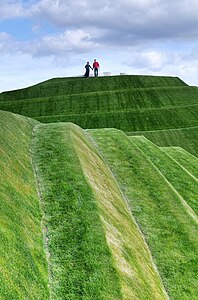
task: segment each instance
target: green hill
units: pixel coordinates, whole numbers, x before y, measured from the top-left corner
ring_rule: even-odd
[[[1,141],[0,172],[1,178],[0,201],[1,205],[0,224],[0,299],[5,300],[45,300],[81,300],[187,300],[196,299],[198,294],[197,281],[198,241],[196,233],[198,228],[197,205],[198,194],[197,119],[198,88],[189,86],[177,77],[139,76],[113,76],[93,78],[55,78],[27,88],[0,94],[0,137]]]
[[[1,223],[5,225],[0,228],[1,235],[0,252],[3,259],[0,295],[0,299],[49,299],[49,295],[53,299],[168,299],[163,284],[154,264],[150,251],[121,191],[110,170],[85,132],[75,125],[63,123],[45,125],[24,117],[2,111],[0,120],[4,138],[1,149],[2,153],[0,161],[3,188],[0,194],[2,207],[1,212]],[[37,193],[33,174],[34,170],[37,186]]]
[[[84,79],[86,78],[61,78],[53,79],[37,85],[24,89],[9,92],[5,92],[0,95],[0,109],[31,117],[45,123],[54,122],[72,122],[84,128],[99,128],[114,127],[126,131],[149,130],[156,130],[168,128],[174,128],[191,127],[197,125],[198,103],[197,105],[198,93],[198,88],[188,86],[178,78],[173,77],[143,76],[138,76],[121,76],[103,77]]]

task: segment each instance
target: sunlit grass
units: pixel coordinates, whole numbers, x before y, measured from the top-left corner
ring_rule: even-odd
[[[121,131],[107,129],[105,130],[90,130],[89,132],[97,144],[106,161],[109,165],[117,180],[125,196],[140,227],[144,234],[165,286],[171,299],[196,299],[198,291],[196,281],[196,272],[198,255],[197,248],[198,250],[197,228],[197,224],[193,218],[189,215],[178,196],[166,181],[163,176],[158,170],[138,148]]]
[[[198,193],[198,181],[194,178],[174,160],[172,158],[162,151],[155,145],[144,137],[131,137],[132,142],[136,144],[148,158],[158,169],[164,176],[173,187],[186,202],[197,215],[198,211],[198,199],[197,201]]]
[[[0,126],[1,130],[0,135],[1,142],[0,151],[0,207],[0,269],[0,299],[4,300],[27,299],[41,299],[39,300],[49,299],[48,285],[48,273],[41,226],[41,214],[39,202],[37,195],[35,181],[29,151],[33,127],[38,123],[29,119],[4,112],[0,112]]]

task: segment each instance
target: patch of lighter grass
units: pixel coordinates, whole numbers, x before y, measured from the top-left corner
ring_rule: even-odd
[[[74,127],[72,133],[74,147],[78,156],[84,172],[94,192],[100,211],[100,217],[102,221],[106,236],[107,242],[111,251],[117,272],[118,272],[122,291],[122,299],[167,299],[167,296],[158,274],[155,268],[149,251],[142,235],[130,212],[114,178],[108,167],[104,162],[91,142],[85,135],[83,131]]]

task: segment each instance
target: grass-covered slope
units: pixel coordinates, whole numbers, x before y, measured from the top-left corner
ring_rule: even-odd
[[[120,76],[89,78],[57,78],[28,88],[15,91],[7,92],[0,94],[0,109],[11,111],[16,113],[34,118],[44,123],[55,122],[72,122],[77,124],[84,128],[96,128],[113,127],[121,129],[125,131],[150,130],[169,128],[191,127],[197,125],[198,103],[197,105],[198,93],[198,88],[188,86],[178,78],[173,77],[141,76]]]
[[[192,209],[192,214],[198,215],[198,199],[197,201],[198,195],[198,180],[193,176],[179,164],[150,141],[144,137],[131,137],[132,142],[138,146],[138,147],[148,158],[158,169],[164,176],[170,184],[179,194],[181,196],[182,202],[189,212],[190,214]],[[198,216],[197,219],[198,222]]]
[[[39,125],[34,132],[33,150],[33,158],[45,215],[44,222],[47,229],[46,237],[48,244],[50,271],[50,283],[52,290],[52,299],[66,299],[70,300],[79,299],[121,299],[151,299],[167,299],[162,283],[152,261],[151,256],[143,237],[137,226],[115,181],[112,174],[83,130],[71,124],[59,124]]]
[[[40,300],[49,299],[48,285],[48,272],[41,226],[41,213],[31,162],[29,150],[33,128],[38,122],[6,112],[0,112],[0,138],[1,142],[0,151],[0,270],[0,299],[5,300],[39,299]]]
[[[197,222],[197,180],[198,88],[188,86],[177,77],[147,76],[114,76],[93,78],[56,78],[25,89],[1,93],[0,98],[0,135],[1,143],[0,170],[1,174],[0,255],[0,299],[5,300],[18,299],[83,300],[158,300],[162,299],[181,300],[196,299],[198,292],[196,282],[196,265],[198,257]],[[105,127],[123,129],[132,138],[115,129],[95,129]],[[74,122],[84,128],[94,129],[86,131],[71,123],[59,123],[63,122]],[[20,114],[16,115],[4,111],[8,111]]]
[[[188,213],[178,194],[170,185],[159,170],[150,161],[136,145],[123,133],[117,130],[105,129],[107,130],[90,130],[89,132],[97,144],[99,149],[113,172],[124,194],[127,199],[132,212],[145,236],[164,284],[171,300],[190,299],[196,299],[198,292],[196,276],[197,268],[198,250],[197,227],[196,220]]]
[[[197,126],[190,128],[186,128],[167,130],[149,131],[145,131],[129,132],[128,134],[133,136],[138,135],[138,136],[142,135],[144,136],[155,144],[161,147],[169,147],[173,146],[178,147],[178,146],[184,149],[192,154],[197,157],[198,155],[198,126]],[[168,118],[166,122],[169,122]]]
[[[165,152],[167,154],[173,159],[177,162],[193,176],[198,180],[198,158],[197,158],[189,153],[183,149],[179,147],[161,147],[161,150]]]
[[[54,78],[28,88],[6,92],[1,93],[1,100],[7,100],[26,99],[42,97],[62,95],[73,94],[78,94],[90,92],[96,92],[112,90],[117,89],[117,90],[129,88],[150,87],[181,86],[186,86],[186,84],[180,79],[176,77],[154,76],[144,76],[135,75],[131,76],[114,76],[108,77],[88,78],[88,79],[76,77],[72,78],[68,77],[64,78]]]

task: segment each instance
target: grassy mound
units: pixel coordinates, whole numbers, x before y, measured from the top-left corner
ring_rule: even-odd
[[[0,299],[41,299],[39,300],[49,299],[48,282],[48,273],[41,226],[41,214],[29,151],[33,129],[37,122],[23,117],[4,112],[0,112],[0,126],[1,130],[0,135],[1,143],[0,152],[1,150],[0,161],[0,183],[1,187],[0,194],[0,224],[0,259],[1,263],[0,282]]]
[[[197,103],[198,95],[198,88],[188,86],[178,78],[171,77],[143,76],[113,76],[109,77],[89,78],[90,79],[81,78],[61,78],[53,79],[35,86],[24,89],[8,92],[0,94],[0,109],[9,111],[34,118],[44,123],[59,122],[72,122],[84,128],[97,128],[114,127],[125,131],[152,130],[168,128],[179,128],[197,126],[197,121],[198,107]]]
[[[122,76],[102,77],[98,77],[97,80],[94,78],[87,78],[89,79],[74,77],[76,78],[65,77],[67,78],[54,78],[28,88],[13,91],[5,92],[1,93],[1,101],[7,100],[26,99],[42,97],[62,95],[71,94],[79,94],[83,93],[94,92],[107,91],[117,89],[117,90],[129,88],[150,87],[179,86],[186,86],[186,84],[180,79],[176,77],[150,76],[144,76],[135,75],[131,76]]]
[[[125,196],[128,200],[129,205],[145,237],[155,261],[166,289],[171,299],[196,299],[198,291],[196,281],[196,263],[198,256],[197,250],[198,248],[198,240],[195,234],[197,230],[197,222],[187,211],[182,202],[177,192],[172,188],[163,175],[150,161],[136,145],[123,133],[117,130],[105,129],[107,130],[90,130],[89,132],[97,144],[99,149],[113,172]]]
[[[1,261],[0,290],[0,299],[54,299],[66,299],[70,300],[85,299],[125,300],[196,299],[198,292],[196,282],[196,268],[198,241],[196,234],[198,224],[197,209],[198,151],[197,142],[198,88],[188,86],[178,78],[173,77],[141,76],[114,76],[93,78],[55,78],[25,89],[0,93],[1,149],[0,165],[1,179],[0,253]],[[59,123],[63,121],[75,123],[88,130],[86,131],[71,123]],[[114,129],[98,129],[107,127],[121,129],[127,133]],[[8,111],[20,114],[16,115],[4,111]]]
[[[141,233],[138,228],[112,175],[92,143],[81,129],[73,124],[62,124],[38,125],[34,133],[33,150],[33,157],[43,203],[45,218],[45,225],[47,229],[48,249],[50,256],[50,282],[53,299],[163,299],[167,299],[163,286],[153,264],[150,254]]]

